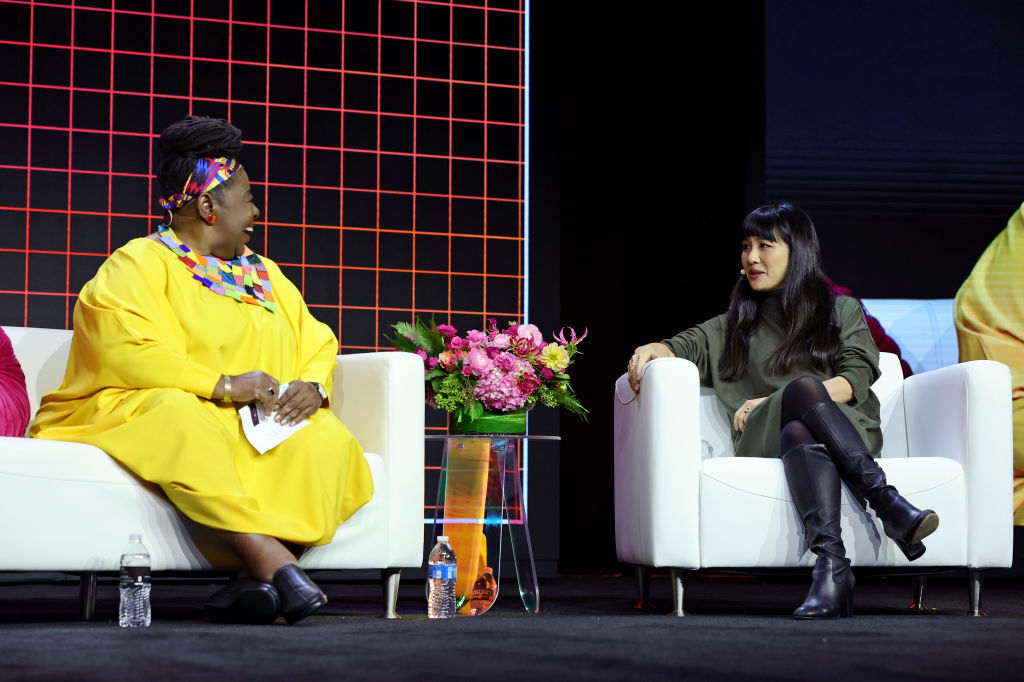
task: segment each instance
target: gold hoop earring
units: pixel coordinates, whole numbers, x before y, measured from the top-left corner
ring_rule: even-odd
[[[167,211],[168,215],[168,218],[166,222],[167,227],[170,227],[172,223],[173,219],[173,212],[168,209]]]

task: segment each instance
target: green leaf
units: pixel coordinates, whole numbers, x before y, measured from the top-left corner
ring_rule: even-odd
[[[471,420],[475,420],[481,417],[484,413],[484,406],[480,400],[474,400],[472,404],[469,408],[469,417]]]
[[[422,322],[422,321],[417,315],[415,327],[412,332],[413,338],[428,354],[435,357],[445,350],[443,338],[441,334],[437,330],[437,326],[432,317],[429,326]]]
[[[414,341],[407,338],[402,334],[400,333],[391,338],[386,334],[383,335],[386,340],[399,351],[414,353],[419,347]]]
[[[393,329],[400,335],[404,337],[409,337],[414,336],[416,330],[414,325],[410,323],[402,321],[392,324]]]
[[[425,377],[424,377],[426,381],[430,381],[437,377],[443,377],[447,375],[446,371],[438,367],[434,367],[426,372]],[[433,382],[430,386],[434,387]]]
[[[560,406],[568,411],[580,416],[585,423],[589,423],[587,416],[589,412],[576,397],[573,393],[563,392],[555,390],[549,393]]]
[[[392,327],[396,333],[394,337],[384,336],[387,341],[400,350],[408,352],[413,352],[418,349],[424,350],[427,354],[435,357],[445,350],[442,335],[436,330],[436,325],[432,319],[430,325],[426,325],[417,315],[415,324],[402,321],[394,323]]]

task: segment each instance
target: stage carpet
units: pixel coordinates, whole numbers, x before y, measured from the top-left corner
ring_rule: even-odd
[[[382,620],[380,587],[375,581],[346,579],[344,573],[314,573],[330,598],[327,608],[298,625],[242,626],[211,625],[202,618],[202,602],[219,584],[213,579],[167,578],[154,581],[152,627],[141,630],[120,630],[116,625],[116,584],[112,577],[101,580],[96,621],[78,621],[76,577],[59,574],[0,574],[0,678],[52,680],[127,679],[136,681],[198,679],[480,680],[531,679],[656,680],[992,680],[1024,678],[1024,584],[1016,580],[990,580],[986,586],[984,618],[966,617],[967,585],[961,576],[930,579],[927,614],[909,612],[911,586],[906,578],[861,577],[856,594],[855,617],[836,621],[794,621],[789,615],[806,593],[806,578],[781,576],[697,576],[688,582],[687,618],[671,617],[668,577],[653,578],[651,610],[634,609],[633,576],[559,577],[542,581],[540,614],[524,613],[514,584],[504,582],[496,606],[482,617],[437,621],[426,619],[422,580],[403,582],[399,602],[400,621]]]

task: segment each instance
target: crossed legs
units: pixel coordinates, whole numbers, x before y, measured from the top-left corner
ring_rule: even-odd
[[[808,545],[818,557],[812,575],[812,587],[805,602],[793,613],[796,618],[830,618],[851,614],[854,580],[841,538],[840,521],[840,479],[846,482],[852,491],[870,504],[882,521],[886,534],[893,539],[911,561],[924,553],[923,538],[935,530],[939,517],[930,510],[921,511],[908,502],[886,481],[884,473],[872,457],[856,429],[828,394],[823,384],[813,377],[802,377],[789,383],[782,394],[782,428],[780,432],[780,455],[794,502],[804,524]]]
[[[824,386],[818,379],[805,376],[790,382],[784,390],[782,400],[782,422],[784,426],[792,421],[801,421],[817,442],[826,447],[842,479],[856,496],[870,504],[883,524],[883,529],[911,561],[923,555],[926,550],[921,540],[938,528],[938,516],[931,510],[919,510],[902,497],[893,486],[888,484],[884,472],[874,459],[854,426],[828,394]]]

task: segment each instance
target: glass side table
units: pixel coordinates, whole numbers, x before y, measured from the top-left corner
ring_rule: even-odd
[[[492,606],[497,596],[500,583],[502,536],[507,525],[520,594],[525,608],[530,614],[539,612],[539,591],[523,496],[518,455],[520,441],[560,440],[560,436],[547,436],[492,434],[425,435],[426,440],[444,440],[444,446],[432,537],[447,535],[455,552],[457,562],[456,605],[458,615],[482,615]]]

